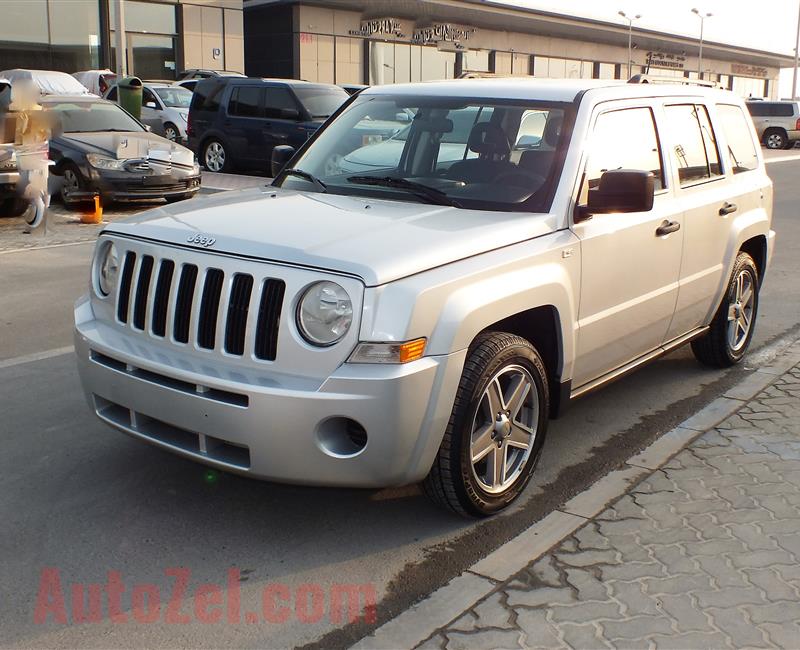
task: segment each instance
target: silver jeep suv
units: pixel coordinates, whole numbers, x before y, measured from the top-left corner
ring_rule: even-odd
[[[293,157],[271,185],[160,208],[106,227],[96,245],[89,292],[75,304],[76,346],[82,383],[92,409],[106,423],[139,439],[222,470],[275,481],[332,486],[385,487],[422,481],[430,497],[458,513],[480,517],[500,511],[520,494],[532,476],[544,444],[548,421],[576,398],[687,342],[701,363],[722,368],[741,361],[753,336],[759,293],[773,248],[772,188],[744,102],[731,93],[701,87],[523,79],[482,79],[372,87],[351,98]],[[400,149],[352,136],[386,112],[412,114]],[[343,171],[341,162],[357,149],[370,168]]]
[[[800,101],[769,101],[751,100],[746,104],[754,123],[759,140],[769,149],[791,149],[800,139]]]

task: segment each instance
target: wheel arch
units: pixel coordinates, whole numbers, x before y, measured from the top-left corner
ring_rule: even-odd
[[[776,132],[782,134],[784,138],[788,139],[788,133],[786,129],[782,127],[774,126],[770,126],[764,130],[761,140],[764,144],[766,141],[768,136],[772,133]]]
[[[745,240],[741,245],[739,250],[748,253],[753,259],[756,265],[758,272],[758,277],[759,285],[762,281],[766,270],[767,262],[767,240],[765,235],[761,234]]]
[[[561,379],[564,366],[564,340],[558,308],[554,305],[548,304],[521,311],[489,325],[476,335],[475,340],[484,332],[493,331],[505,332],[517,335],[531,343],[540,355],[547,371],[550,396],[550,417],[557,417],[564,406],[562,383]]]

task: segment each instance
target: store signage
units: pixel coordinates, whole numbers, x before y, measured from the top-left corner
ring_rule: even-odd
[[[475,28],[459,26],[448,23],[437,23],[423,27],[415,27],[409,37],[406,21],[393,18],[376,18],[378,19],[361,20],[359,30],[349,30],[349,36],[368,38],[398,39],[409,40],[414,44],[431,45],[446,43],[459,43],[468,39],[475,32]]]
[[[401,22],[393,18],[383,18],[379,19],[362,20],[360,24],[360,30],[349,30],[349,34],[353,36],[367,37],[376,36],[389,36],[397,38],[404,38],[406,35],[403,30]]]
[[[447,23],[440,23],[429,26],[415,29],[412,36],[412,42],[423,44],[433,44],[443,42],[450,42],[457,43],[461,41],[468,40],[474,31],[474,28],[468,28],[454,25]]]
[[[646,61],[647,65],[661,68],[684,69],[685,57],[681,55],[677,55],[669,53],[651,51],[646,54]]]
[[[734,75],[739,75],[764,78],[768,77],[768,72],[767,68],[756,66],[733,63],[731,65],[731,70]]]

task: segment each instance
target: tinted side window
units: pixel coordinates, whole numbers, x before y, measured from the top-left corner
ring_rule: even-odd
[[[643,170],[653,172],[656,192],[664,187],[664,177],[658,137],[651,109],[643,107],[608,112],[600,115],[596,122],[591,142],[591,148],[579,199],[580,204],[585,205],[588,197],[588,189],[597,187],[601,176],[605,171],[620,169]]]
[[[109,92],[107,99],[111,101],[117,101],[117,96],[118,90],[117,86],[114,86]]]
[[[719,116],[721,128],[724,134],[731,160],[732,170],[734,174],[756,169],[758,164],[756,149],[753,142],[747,118],[739,106],[731,105],[717,105],[717,112]]]
[[[225,85],[214,83],[198,83],[195,87],[191,106],[191,110],[202,111],[217,112],[220,107],[220,103]]]
[[[151,102],[155,104],[158,108],[158,103],[152,91],[147,88],[143,88],[142,97],[142,105],[144,106],[146,103]]]
[[[776,103],[771,105],[771,115],[778,117],[792,117],[794,113],[793,105],[788,103],[780,104],[782,103]]]
[[[244,117],[262,117],[261,100],[263,93],[263,88],[251,86],[241,86],[233,88],[229,102],[228,109],[228,114]]]
[[[292,95],[288,89],[281,87],[267,87],[265,107],[266,107],[266,117],[271,118],[287,118],[287,114],[282,111],[286,110],[292,110],[297,111],[298,107]]]
[[[752,116],[760,117],[769,115],[769,106],[762,102],[752,102],[747,104],[748,110]]]
[[[689,104],[685,105],[675,105],[664,107],[672,137],[673,149],[678,165],[680,185],[688,185],[709,179],[720,174],[719,160],[705,107]]]

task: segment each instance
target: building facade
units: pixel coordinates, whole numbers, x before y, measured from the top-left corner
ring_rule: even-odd
[[[117,6],[124,1],[126,41],[126,60],[128,72],[146,79],[175,79],[178,72],[187,68],[203,68],[242,71],[244,67],[242,0],[5,0],[0,1],[0,69],[21,68],[47,69],[69,72],[92,69],[115,68],[116,60],[114,25]]]
[[[662,76],[710,79],[743,96],[776,98],[780,68],[793,65],[792,57],[705,41],[701,63],[697,40],[633,28],[631,54],[628,58],[628,25],[590,20],[475,0],[244,0],[245,30],[245,73],[255,76],[291,77],[330,83],[377,84],[444,79],[472,72],[559,78],[628,78],[628,71]]]

